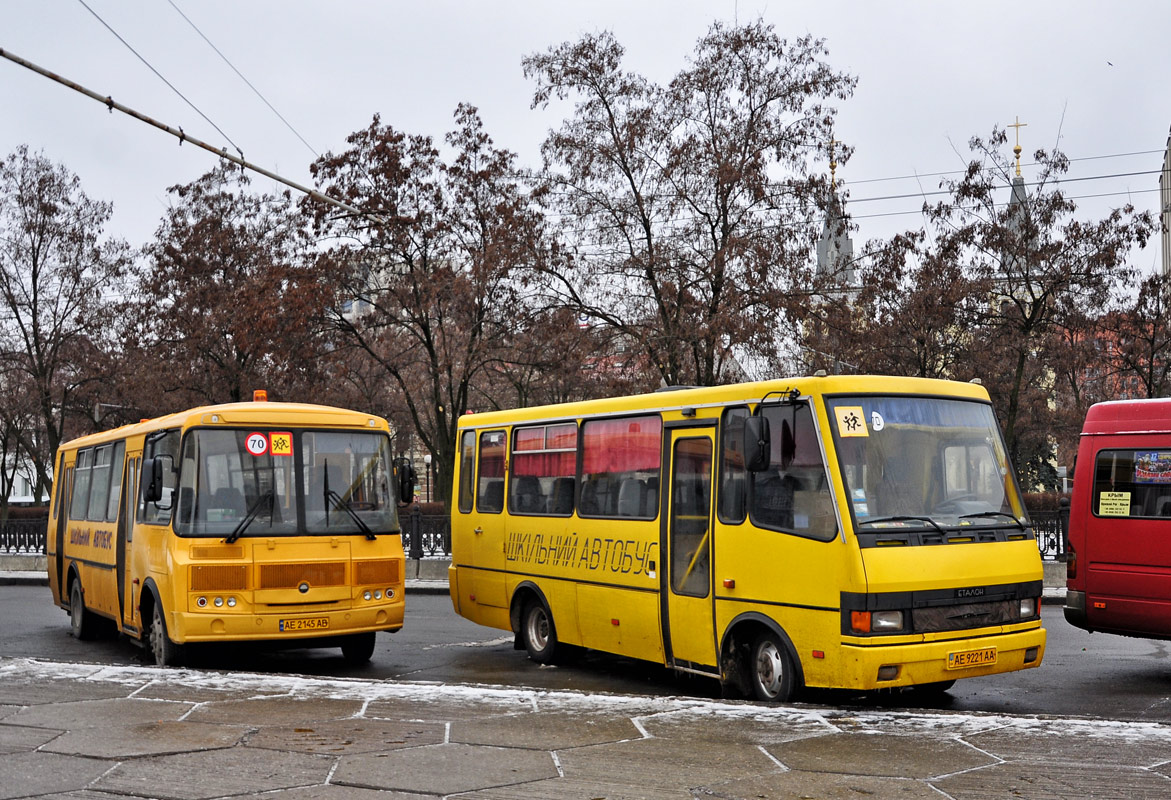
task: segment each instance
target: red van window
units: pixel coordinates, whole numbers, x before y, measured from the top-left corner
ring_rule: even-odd
[[[1117,517],[1146,518],[1171,517],[1171,450],[1159,450],[1145,448],[1104,450],[1098,453],[1095,462],[1092,512],[1098,517]]]

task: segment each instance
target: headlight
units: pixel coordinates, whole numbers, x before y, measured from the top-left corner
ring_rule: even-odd
[[[1020,600],[1019,610],[1021,619],[1030,618],[1036,615],[1037,611],[1036,598],[1025,598]]]
[[[879,611],[872,612],[871,619],[872,631],[898,631],[903,629],[903,615],[902,611]]]
[[[363,594],[363,599],[369,602],[372,598],[372,594],[370,590],[365,590]]]

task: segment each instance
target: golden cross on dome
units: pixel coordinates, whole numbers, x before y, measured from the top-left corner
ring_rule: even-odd
[[[1016,115],[1014,123],[1005,126],[1015,128],[1015,145],[1013,149],[1016,159],[1016,175],[1021,177],[1020,160],[1022,149],[1019,142],[1019,128],[1027,126],[1027,123],[1019,123],[1019,115]]]

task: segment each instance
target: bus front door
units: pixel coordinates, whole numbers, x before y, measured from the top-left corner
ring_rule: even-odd
[[[687,427],[668,431],[670,475],[662,505],[661,551],[666,562],[662,571],[661,588],[664,641],[668,665],[708,673],[717,672],[712,579],[713,532],[712,507],[714,428]]]

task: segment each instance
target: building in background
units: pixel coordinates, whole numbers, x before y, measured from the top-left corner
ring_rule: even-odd
[[[1162,271],[1164,276],[1171,276],[1171,131],[1169,131],[1167,146],[1159,181],[1160,185],[1160,212],[1162,227],[1161,239],[1162,247]]]

